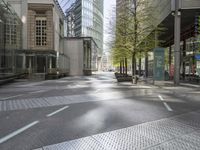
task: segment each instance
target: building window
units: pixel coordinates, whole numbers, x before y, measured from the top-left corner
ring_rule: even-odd
[[[47,22],[46,17],[36,17],[36,45],[39,46],[46,46],[47,44]]]
[[[17,30],[16,19],[14,18],[8,18],[6,21],[6,31],[5,35],[6,34],[5,38],[6,42],[6,44],[11,45],[15,45],[17,42]]]

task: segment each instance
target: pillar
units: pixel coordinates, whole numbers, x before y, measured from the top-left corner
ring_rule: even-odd
[[[176,1],[175,19],[175,23],[174,38],[175,47],[174,51],[175,61],[174,69],[175,67],[174,74],[174,85],[178,86],[180,83],[180,44],[181,28],[181,13],[179,9],[180,5],[179,7],[179,1],[180,0]]]

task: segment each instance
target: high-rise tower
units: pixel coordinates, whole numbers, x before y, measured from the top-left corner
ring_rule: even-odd
[[[98,53],[101,57],[103,50],[103,20],[104,0],[77,0],[72,4],[70,5],[66,11],[67,25],[67,36],[72,37],[92,37],[98,46]]]

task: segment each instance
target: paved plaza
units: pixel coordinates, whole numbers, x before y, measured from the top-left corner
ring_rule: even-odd
[[[86,76],[68,77],[56,80],[36,81],[20,80],[0,87],[0,150],[28,150],[32,149],[43,150],[128,150],[143,149],[158,150],[166,149],[172,150],[176,149],[184,150],[199,149],[200,145],[200,110],[199,87],[195,87],[182,86],[178,87],[166,86],[154,86],[149,84],[139,83],[137,86],[130,83],[117,83],[113,73],[108,73],[104,72],[95,74],[92,76]]]

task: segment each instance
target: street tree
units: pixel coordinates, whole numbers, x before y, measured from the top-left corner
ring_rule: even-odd
[[[133,0],[132,2],[128,1],[125,4],[122,8],[118,9],[117,13],[116,26],[115,36],[115,40],[113,43],[112,52],[113,60],[116,62],[120,60],[120,58],[125,57],[132,60],[132,75],[134,79],[134,83],[136,83],[136,59],[139,59],[141,64],[141,58],[148,54],[149,51],[152,51],[152,49],[158,46],[161,41],[158,40],[158,38],[159,34],[166,30],[162,27],[158,27],[158,14],[155,13],[155,8],[150,1],[146,0]],[[140,67],[141,70],[141,65]]]

